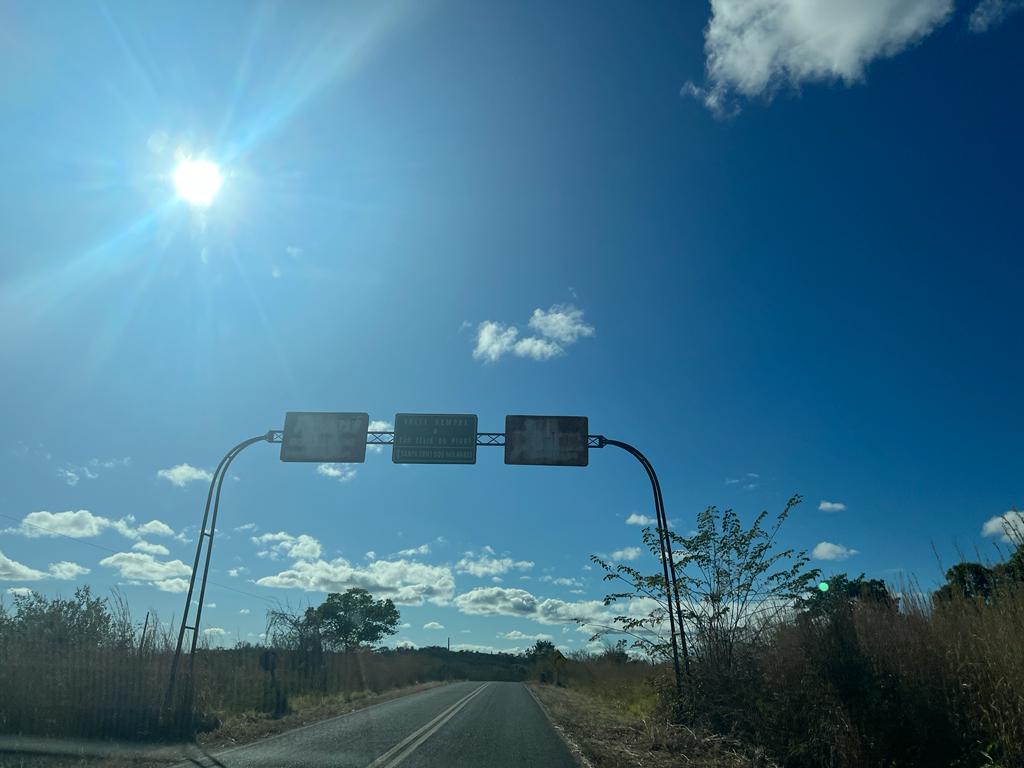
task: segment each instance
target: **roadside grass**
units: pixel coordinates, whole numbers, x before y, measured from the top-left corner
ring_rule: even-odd
[[[583,765],[595,768],[669,768],[684,764],[698,768],[767,768],[774,764],[762,757],[749,755],[742,745],[712,734],[699,732],[682,725],[670,725],[658,711],[658,698],[652,686],[640,678],[628,683],[620,682],[612,687],[585,683],[566,687],[537,683],[529,684],[557,729],[565,735],[570,745],[582,758]]]

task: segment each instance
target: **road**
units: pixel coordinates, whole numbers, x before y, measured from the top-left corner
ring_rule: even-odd
[[[344,716],[313,724],[249,745],[236,747],[196,759],[194,764],[232,768],[397,768],[575,768],[575,760],[523,683],[494,682],[466,682],[443,686],[379,704]]]

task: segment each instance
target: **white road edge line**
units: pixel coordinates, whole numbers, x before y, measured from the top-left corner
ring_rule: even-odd
[[[469,694],[458,701],[374,760],[367,768],[394,768],[407,758],[418,747],[435,733],[456,714],[487,687],[490,683],[483,683]]]

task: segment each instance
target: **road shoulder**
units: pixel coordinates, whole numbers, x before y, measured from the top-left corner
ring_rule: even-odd
[[[538,700],[556,730],[566,741],[584,768],[674,768],[682,764],[699,768],[749,768],[752,764],[748,759],[690,733],[666,735],[665,728],[633,715],[612,703],[572,689],[530,682],[528,687]]]

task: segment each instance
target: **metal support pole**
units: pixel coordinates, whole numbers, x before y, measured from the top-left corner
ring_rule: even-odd
[[[173,697],[186,628],[192,631],[190,673],[194,665],[194,657],[197,641],[215,530],[221,490],[228,467],[237,455],[248,446],[261,441],[274,442],[274,432],[270,431],[265,434],[245,440],[232,448],[220,461],[211,479],[197,543],[196,551],[175,651],[172,661],[170,674],[163,708],[169,711],[173,705]],[[194,623],[190,626],[188,621],[204,540],[208,538],[206,554],[200,589],[199,602]],[[211,504],[214,500],[213,518],[209,530],[207,526]]]
[[[630,444],[600,436],[599,446],[612,445],[621,448],[637,458],[646,471],[651,482],[654,498],[669,618],[674,669],[677,694],[682,697],[682,673],[680,667],[680,651],[676,636],[676,627],[678,623],[685,672],[689,677],[689,659],[680,601],[669,527],[659,480],[652,464],[643,453]]]

